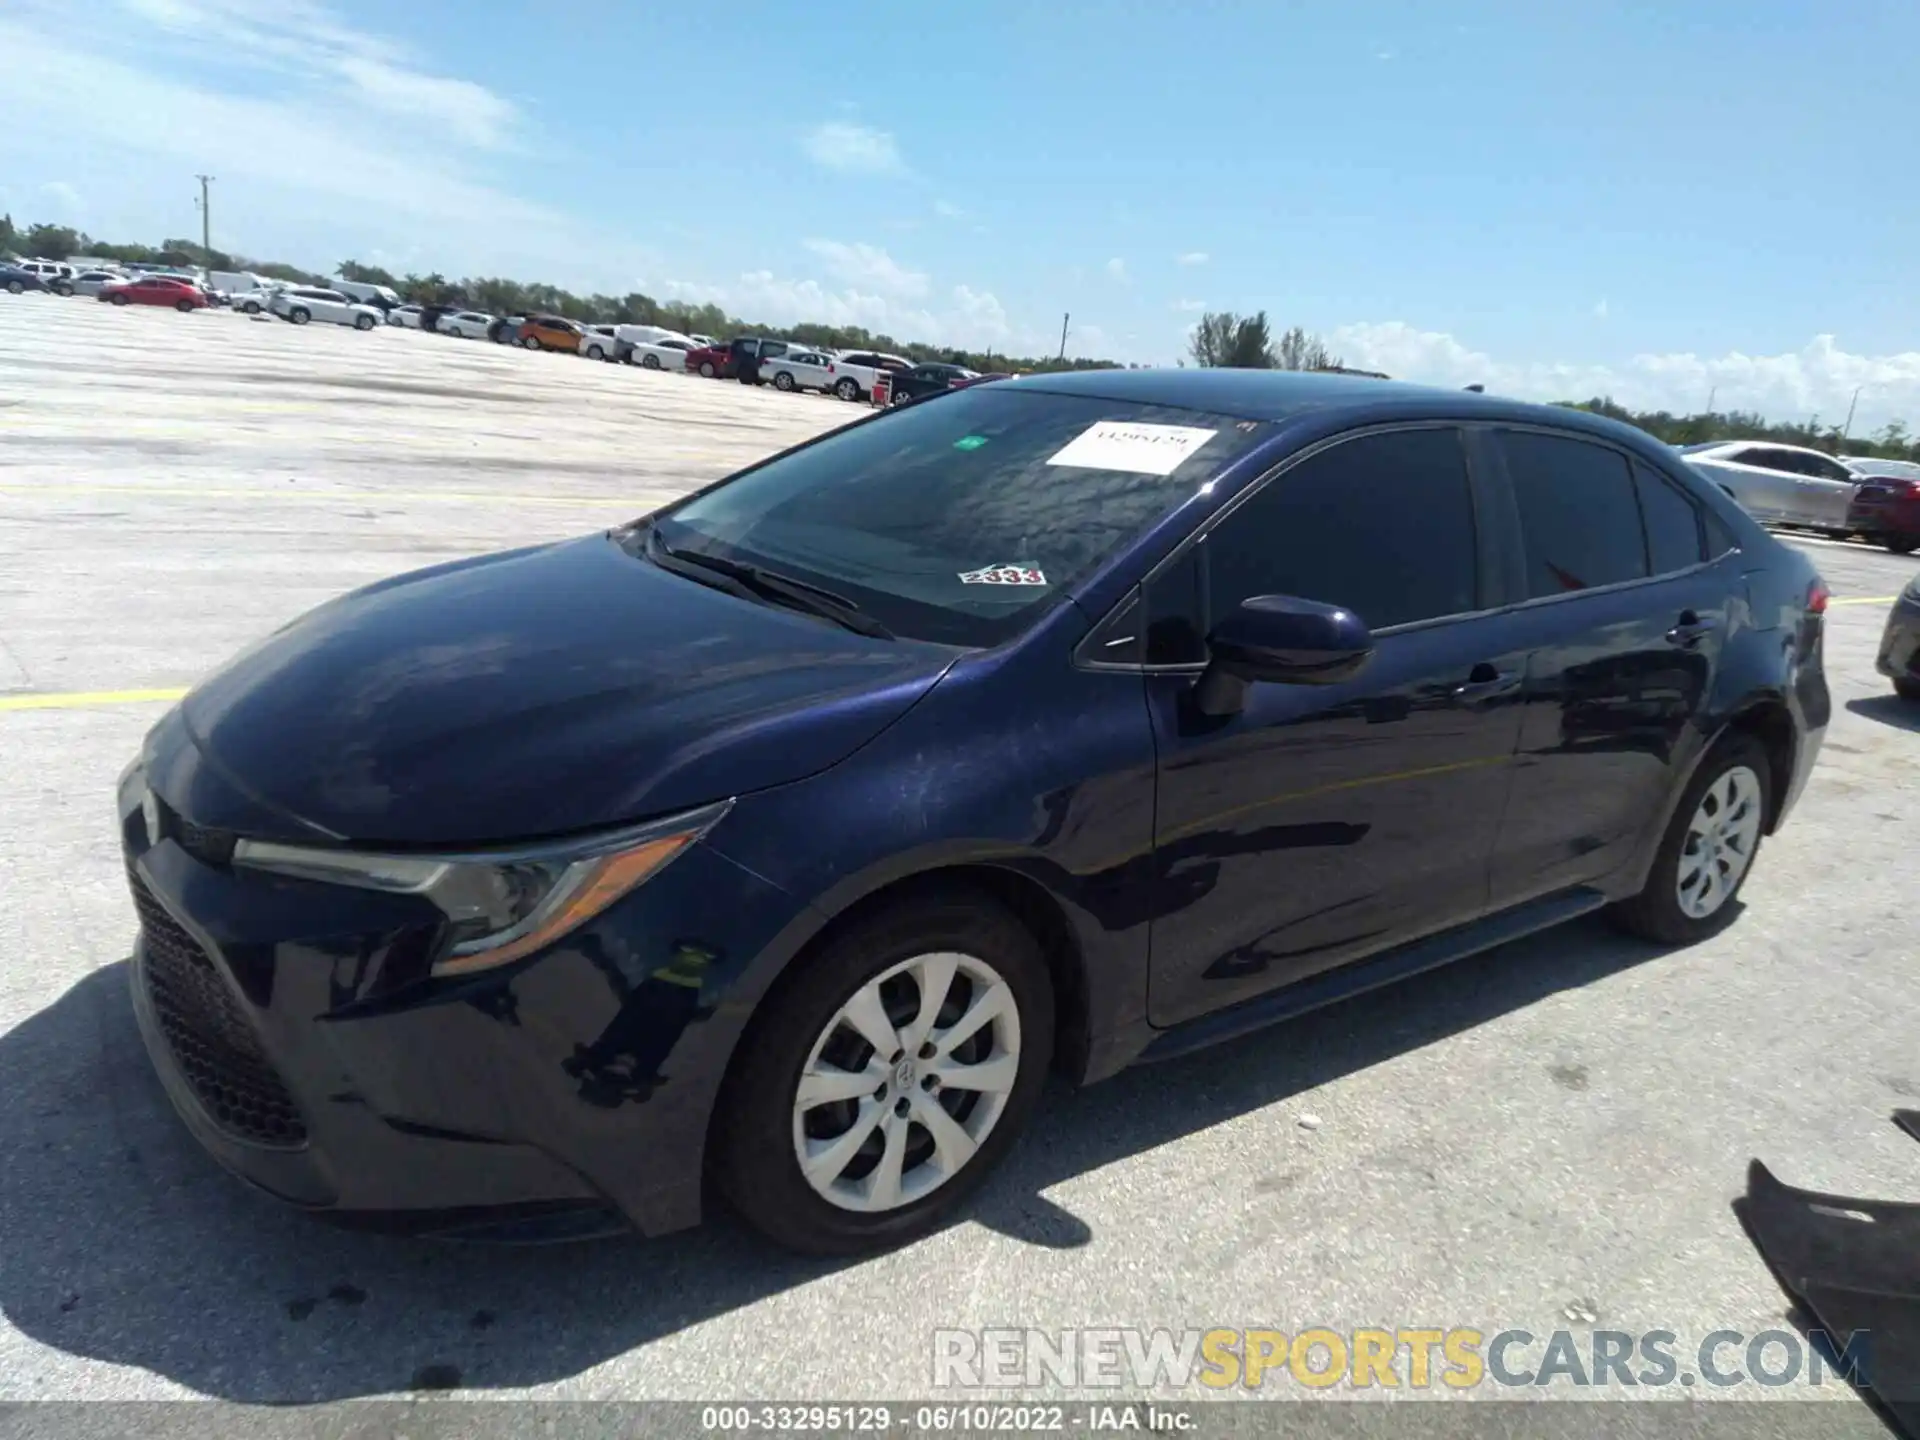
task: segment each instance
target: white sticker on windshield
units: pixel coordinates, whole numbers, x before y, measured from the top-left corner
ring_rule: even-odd
[[[1018,586],[1046,586],[1047,582],[1041,569],[1035,567],[1001,564],[961,573],[957,577],[965,584],[1009,585]]]
[[[1167,477],[1218,432],[1212,429],[1140,423],[1097,422],[1048,459],[1047,464],[1102,469]]]

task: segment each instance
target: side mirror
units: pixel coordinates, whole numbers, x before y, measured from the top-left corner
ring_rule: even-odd
[[[1238,713],[1244,706],[1246,686],[1253,682],[1311,685],[1337,684],[1357,674],[1373,656],[1373,641],[1363,620],[1341,607],[1288,596],[1252,596],[1215,624],[1207,639],[1211,658],[1193,695],[1200,712],[1217,717]]]

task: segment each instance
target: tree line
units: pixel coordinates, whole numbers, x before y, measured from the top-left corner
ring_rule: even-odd
[[[898,339],[859,327],[806,323],[784,326],[751,323],[728,314],[717,305],[657,300],[642,293],[578,295],[551,284],[490,277],[451,280],[439,273],[402,275],[349,259],[337,267],[338,279],[387,286],[414,303],[463,306],[501,315],[548,313],[586,323],[636,323],[722,337],[743,333],[774,333],[811,345],[837,349],[875,349],[921,361],[944,361],[983,371],[1039,372],[1120,368],[1119,362],[1099,358],[1024,357]],[[1767,440],[1841,453],[1920,461],[1920,442],[1903,421],[1891,421],[1871,435],[1856,436],[1817,415],[1804,422],[1772,422],[1757,413],[1734,410],[1680,414],[1665,410],[1634,411],[1606,397],[1557,403],[1627,422],[1670,444],[1683,445],[1723,439]],[[287,264],[204,249],[198,242],[173,237],[156,246],[99,241],[71,227],[41,223],[17,227],[9,215],[0,215],[0,255],[12,253],[58,261],[85,254],[116,261],[248,271],[290,283],[328,285],[333,278]],[[1295,325],[1275,338],[1267,313],[1204,312],[1189,341],[1189,358],[1199,367],[1337,371],[1347,369],[1321,338]]]

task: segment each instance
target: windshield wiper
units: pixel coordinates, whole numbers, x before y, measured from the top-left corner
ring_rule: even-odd
[[[710,571],[763,598],[779,600],[797,609],[826,618],[853,632],[873,638],[895,639],[893,631],[852,601],[833,592],[754,565],[717,556],[670,547],[659,535],[657,529],[649,529],[647,539],[650,555]]]

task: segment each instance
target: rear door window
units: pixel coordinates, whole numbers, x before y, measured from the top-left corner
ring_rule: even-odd
[[[1631,471],[1623,453],[1580,438],[1535,432],[1501,431],[1498,436],[1519,515],[1525,552],[1528,598],[1541,598],[1644,578],[1649,574],[1646,544]]]
[[[1694,502],[1669,481],[1644,465],[1634,464],[1635,485],[1640,502],[1652,574],[1664,574],[1686,569],[1705,559],[1700,511]]]

